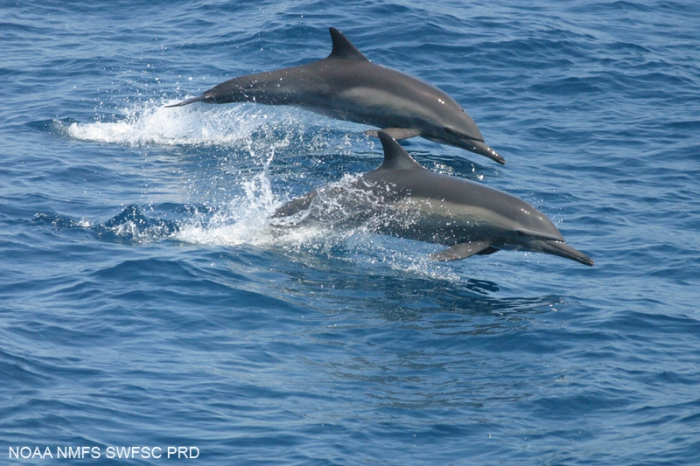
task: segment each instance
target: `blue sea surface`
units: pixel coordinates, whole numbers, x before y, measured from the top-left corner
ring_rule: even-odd
[[[0,2],[0,464],[170,464],[168,447],[179,447],[180,463],[208,465],[503,465],[692,465],[700,463],[700,5],[691,1],[484,2],[395,0],[386,2],[296,1],[68,1]],[[270,214],[286,201],[325,184],[377,168],[382,160],[381,146],[358,124],[333,120],[300,109],[249,104],[166,106],[237,76],[311,62],[330,53],[329,26],[337,27],[372,61],[414,75],[448,92],[475,119],[488,144],[508,160],[504,166],[463,150],[414,137],[402,143],[427,168],[501,189],[534,205],[552,219],[571,245],[594,258],[594,268],[545,254],[509,251],[448,263],[429,260],[442,246],[373,234],[368,230],[300,229],[280,236],[270,233]]]

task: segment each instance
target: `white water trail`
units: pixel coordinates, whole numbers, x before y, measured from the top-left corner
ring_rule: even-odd
[[[79,140],[131,146],[139,146],[152,144],[163,145],[227,146],[236,144],[248,137],[269,118],[261,106],[246,105],[218,106],[217,107],[194,105],[182,107],[166,108],[162,102],[148,101],[121,110],[122,116],[118,121],[97,121],[85,123],[72,123],[63,129],[68,136]]]

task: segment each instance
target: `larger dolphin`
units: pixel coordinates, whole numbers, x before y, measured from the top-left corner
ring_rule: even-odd
[[[303,65],[235,78],[220,84],[198,96],[170,106],[181,106],[200,101],[208,103],[255,102],[270,105],[293,105],[334,118],[370,125],[380,128],[397,140],[418,136],[455,146],[483,155],[503,164],[505,159],[486,144],[481,133],[473,120],[456,101],[439,89],[409,75],[372,63],[337,29],[329,28],[333,45],[331,54],[327,58]],[[375,137],[377,131],[366,131]]]
[[[435,173],[421,166],[387,133],[380,131],[379,135],[384,151],[384,162],[378,169],[360,176],[351,182],[337,183],[309,193],[280,207],[273,215],[284,227],[319,223],[350,227],[364,225],[379,233],[445,245],[447,249],[433,255],[436,260],[459,260],[478,254],[490,254],[502,249],[541,252],[568,258],[589,266],[594,264],[591,258],[568,245],[559,231],[545,215],[524,201],[498,190],[467,180]]]

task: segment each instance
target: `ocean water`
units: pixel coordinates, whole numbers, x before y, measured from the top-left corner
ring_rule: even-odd
[[[687,1],[603,2],[319,1],[75,1],[4,2],[0,8],[0,464],[166,464],[177,459],[186,464],[403,465],[619,465],[700,465],[700,3]],[[504,167],[469,152],[415,138],[404,145],[426,167],[498,188],[528,201],[553,219],[570,244],[596,259],[593,268],[552,256],[505,251],[449,264],[427,258],[441,247],[354,230],[304,229],[280,236],[270,234],[270,214],[286,200],[328,183],[378,167],[382,148],[357,124],[337,121],[297,109],[244,104],[163,108],[232,77],[315,61],[330,53],[329,26],[339,27],[370,60],[415,75],[449,92],[475,120],[488,143],[508,160]]]

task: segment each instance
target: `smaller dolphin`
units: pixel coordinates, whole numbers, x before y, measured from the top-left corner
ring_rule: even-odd
[[[284,219],[277,227],[323,224],[348,228],[366,226],[378,233],[445,245],[447,249],[432,255],[433,259],[449,261],[463,259],[476,254],[490,254],[502,249],[540,252],[559,256],[592,266],[594,262],[591,258],[568,245],[553,223],[542,213],[527,203],[513,196],[468,180],[434,173],[420,165],[386,132],[378,131],[384,152],[384,161],[378,169],[362,175],[350,182],[342,182],[324,187],[293,200],[277,209],[272,218]]]
[[[333,45],[331,54],[327,58],[307,64],[235,78],[220,84],[198,96],[170,106],[181,106],[197,102],[221,104],[235,102],[255,102],[268,105],[292,105],[330,117],[378,127],[398,140],[416,136],[462,148],[487,157],[503,165],[506,160],[485,143],[481,133],[473,120],[456,101],[439,89],[409,75],[372,63],[337,29],[329,28]],[[376,131],[368,129],[367,134],[377,137]]]

